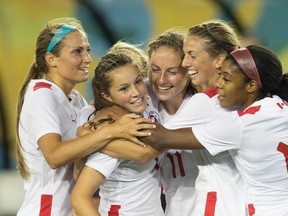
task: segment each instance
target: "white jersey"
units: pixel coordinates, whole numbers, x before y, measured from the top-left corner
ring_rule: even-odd
[[[161,185],[163,189],[163,193],[165,194],[166,205],[165,212],[165,216],[192,216],[192,205],[195,201],[195,182],[198,175],[198,168],[193,155],[192,150],[184,150],[170,149],[158,157],[158,163],[160,167],[160,175]],[[172,116],[170,115],[163,109],[153,93],[151,89],[148,95],[152,96],[153,102],[158,102],[158,108],[161,120],[161,124],[163,124],[171,119]],[[186,104],[189,100],[190,97],[186,97],[183,101],[177,112],[181,112],[181,110]],[[148,83],[148,90],[150,87]]]
[[[99,213],[103,216],[113,215],[138,216],[163,216],[164,214],[161,204],[160,199],[161,192],[159,176],[157,174],[157,170],[155,167],[156,161],[152,160],[144,164],[129,160],[124,160],[111,157],[101,153],[97,152],[90,155],[87,160],[86,165],[102,173],[107,178],[100,187],[100,198]],[[148,105],[146,110],[144,113],[144,117],[153,117],[158,120],[160,120],[156,110],[151,102],[151,98],[148,98]],[[79,120],[87,119],[87,115],[93,113],[94,110],[90,105],[81,111],[79,115]],[[81,117],[81,113],[86,113],[86,118]],[[81,122],[80,125],[85,122]]]
[[[288,199],[288,114],[288,104],[277,96],[273,96],[273,98],[268,97],[256,102],[242,112],[238,111],[239,117],[243,124],[243,132],[242,141],[240,146],[235,146],[227,145],[226,149],[231,149],[231,153],[235,160],[236,165],[248,186],[247,195],[247,206],[250,216],[269,216],[273,215],[282,216],[288,216],[288,209],[287,205]],[[207,143],[205,146],[211,153],[216,154],[225,150],[224,146],[212,146],[210,142],[203,139],[203,143]]]
[[[30,179],[24,181],[24,187],[25,195],[23,204],[17,214],[18,216],[64,215],[71,215],[70,193],[74,184],[72,173],[72,164],[66,165],[54,170],[50,168],[37,144],[38,139],[47,133],[55,133],[60,134],[63,140],[68,140],[76,138],[76,116],[80,109],[87,105],[85,100],[78,91],[73,90],[70,96],[71,100],[70,102],[61,89],[56,85],[45,80],[32,80],[28,86],[20,118],[19,131],[19,136],[23,149],[23,154],[27,165],[31,173]]]
[[[213,156],[206,150],[193,150],[194,157],[199,169],[199,173],[195,183],[196,193],[195,202],[191,204],[193,209],[193,216],[241,216],[245,215],[245,206],[243,189],[245,189],[242,179],[237,169],[231,156],[228,151]],[[215,98],[216,88],[213,88],[204,93],[198,93],[191,97],[182,110],[174,115],[164,126],[171,129],[193,127],[206,127],[206,124],[216,119],[222,119],[233,121],[233,118],[228,118],[229,112],[223,109],[217,104],[218,100]],[[219,140],[217,136],[217,131],[225,128],[221,124],[217,124],[215,129],[212,130],[216,133],[210,138],[217,143],[224,143],[228,142],[239,143],[241,138],[241,133],[236,134],[228,133],[224,139],[219,135]]]

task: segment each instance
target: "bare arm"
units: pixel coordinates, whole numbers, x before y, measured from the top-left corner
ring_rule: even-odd
[[[63,141],[60,135],[55,133],[50,133],[43,136],[38,140],[38,144],[46,160],[52,169],[55,169],[64,165],[72,162],[77,159],[82,158],[93,152],[98,150],[104,146],[111,141],[120,138],[129,140],[136,143],[142,143],[136,138],[149,135],[148,131],[143,131],[143,129],[150,129],[154,127],[150,119],[142,118],[134,114],[127,114],[122,117],[118,120],[113,123],[101,128],[93,133],[89,133],[85,135],[75,139],[71,140]]]
[[[99,188],[101,184],[105,181],[105,177],[99,172],[87,166],[85,166],[82,171],[72,191],[72,193],[70,199],[73,208],[78,216],[100,216],[98,210],[95,206],[95,200],[93,197],[95,193]]]
[[[127,140],[125,140],[117,139],[112,141],[99,150],[99,151],[112,157],[124,159],[129,160],[133,160],[141,163],[145,163],[153,159],[158,156],[158,155],[164,151],[164,149],[162,150],[156,149],[153,147],[145,145],[145,148],[142,147],[134,143]],[[75,175],[75,179],[76,179],[85,163],[85,159],[83,159],[76,161],[74,167]],[[88,133],[90,133],[93,131],[91,129],[80,126],[77,130],[77,136],[82,136]]]
[[[144,148],[131,142],[124,140],[114,140],[105,146],[101,149],[99,151],[112,157],[124,159],[129,160],[133,160],[141,163],[145,163],[155,158],[156,157],[166,149],[159,150],[155,148],[148,145],[146,146],[148,147]]]
[[[202,149],[204,148],[202,144],[198,141],[196,137],[195,137],[191,128],[184,128],[171,130],[166,128],[159,124],[156,124],[156,128],[150,131],[152,132],[151,136],[143,137],[140,139],[144,142],[158,149],[164,149],[162,148],[171,149]]]

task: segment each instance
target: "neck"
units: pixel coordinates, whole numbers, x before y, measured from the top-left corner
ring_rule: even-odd
[[[174,99],[173,101],[160,101],[160,104],[163,109],[170,115],[174,115],[177,111],[181,105],[184,99],[184,96],[181,95],[181,98],[180,95],[177,96],[179,97],[175,97],[180,99],[176,100],[178,99]]]
[[[59,87],[64,93],[67,97],[69,100],[69,96],[71,92],[74,87],[75,86],[68,86],[64,84],[66,83],[64,83],[59,80],[58,80],[47,74],[44,78],[45,79],[53,83]]]

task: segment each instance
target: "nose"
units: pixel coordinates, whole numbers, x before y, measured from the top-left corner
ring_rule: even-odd
[[[158,82],[162,84],[165,83],[166,83],[167,79],[167,73],[166,73],[162,71],[161,71],[158,81]]]
[[[224,81],[223,80],[221,77],[219,77],[216,82],[215,85],[216,88],[221,89],[223,86]]]
[[[182,62],[182,67],[186,68],[190,66],[191,66],[189,58],[189,56],[185,54],[183,59]]]
[[[140,92],[138,88],[137,89],[137,85],[136,87],[135,85],[131,87],[131,95],[134,97],[139,96]]]
[[[91,63],[92,59],[89,52],[87,51],[85,51],[82,56],[83,61],[89,63]]]

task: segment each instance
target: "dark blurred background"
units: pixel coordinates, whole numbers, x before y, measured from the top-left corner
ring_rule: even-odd
[[[33,59],[36,37],[48,20],[59,17],[75,17],[81,20],[88,34],[92,50],[93,63],[91,67],[91,77],[99,56],[105,53],[109,47],[119,40],[124,40],[137,44],[142,44],[144,50],[149,39],[173,27],[188,28],[196,24],[212,19],[222,19],[232,23],[238,32],[243,38],[243,44],[260,43],[277,53],[282,62],[284,71],[288,71],[288,64],[286,60],[288,55],[288,28],[286,27],[288,6],[288,0],[152,0],[43,0],[0,0],[0,196],[0,216],[14,215],[21,203],[23,195],[22,182],[16,172],[15,153],[15,118],[17,95],[28,69]],[[92,98],[92,94],[90,90],[90,81],[77,87],[89,102]]]

